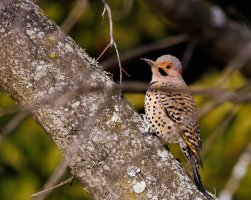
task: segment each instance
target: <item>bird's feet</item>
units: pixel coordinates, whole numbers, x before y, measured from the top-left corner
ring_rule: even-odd
[[[147,119],[145,114],[140,114],[141,119],[145,122],[146,126],[147,125],[145,129],[145,133],[149,133],[155,135],[156,135],[154,131],[151,126],[151,125]]]

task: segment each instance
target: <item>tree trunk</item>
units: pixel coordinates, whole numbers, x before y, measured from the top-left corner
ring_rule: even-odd
[[[54,22],[48,19],[40,8],[27,0],[6,0],[0,2],[0,88],[11,96],[20,106],[27,110],[32,109],[32,114],[39,124],[43,127],[50,138],[55,142],[65,158],[74,176],[79,179],[85,189],[93,195],[95,199],[180,199],[187,200],[199,198],[206,199],[197,189],[193,182],[188,177],[177,161],[173,157],[160,143],[157,138],[144,132],[146,125],[139,116],[125,100],[119,101],[117,90],[111,91],[111,87],[115,85],[107,73],[92,59],[69,37],[64,34]],[[101,90],[91,90],[90,87],[99,88],[109,88]],[[120,118],[118,114],[120,110]]]

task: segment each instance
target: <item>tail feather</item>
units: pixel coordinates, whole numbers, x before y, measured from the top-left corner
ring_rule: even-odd
[[[203,185],[200,175],[199,171],[199,167],[197,163],[196,163],[190,167],[192,167],[192,170],[194,181],[199,190],[210,200],[214,198],[208,193]]]
[[[200,158],[198,161],[198,153],[195,155],[188,146],[184,145],[183,144],[182,148],[181,148],[191,167],[194,181],[199,190],[206,196],[209,200],[214,199],[206,190],[204,186],[203,185],[199,171],[199,163],[200,163],[202,167],[202,162]]]
[[[196,158],[197,162],[198,164],[199,162],[199,164],[203,170],[203,165],[202,160],[200,156],[199,152],[195,151],[192,151],[192,156],[194,156]],[[195,162],[196,164],[196,161]]]

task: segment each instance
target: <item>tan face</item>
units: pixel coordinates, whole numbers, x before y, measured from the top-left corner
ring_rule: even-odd
[[[175,77],[179,74],[180,76],[182,73],[182,69],[181,67],[177,69],[176,69],[171,61],[163,61],[161,62],[157,62],[155,63],[155,67],[159,67],[158,68],[159,73],[163,76]]]

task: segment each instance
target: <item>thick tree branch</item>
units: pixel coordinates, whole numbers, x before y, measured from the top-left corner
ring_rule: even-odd
[[[32,107],[37,109],[32,111],[33,115],[37,121],[46,131],[48,135],[57,145],[63,154],[73,174],[96,199],[197,199],[205,199],[170,153],[163,148],[158,139],[144,132],[146,125],[126,101],[121,101],[121,121],[118,121],[118,92],[112,92],[108,89],[93,92],[82,90],[68,98],[69,91],[74,90],[77,83],[81,83],[88,88],[92,86],[112,87],[114,83],[98,64],[92,59],[69,37],[64,34],[53,21],[48,20],[43,11],[28,0],[8,0],[0,2],[0,87],[22,106],[30,105],[34,102],[39,102],[44,105]],[[58,102],[62,102],[62,94],[68,101],[55,106]],[[54,96],[51,103],[42,99],[49,99]]]
[[[250,43],[251,39],[250,29],[246,26],[244,24],[240,24],[227,18],[225,14],[218,6],[214,5],[210,5],[202,0],[167,0],[144,0],[153,8],[159,13],[167,18],[174,24],[182,31],[190,35],[190,37],[197,42],[202,45],[216,56],[226,63],[230,62],[234,58],[238,57],[238,56],[247,46]],[[251,70],[250,51],[246,53],[246,57],[249,58],[245,68],[243,68],[247,76],[251,76]]]

